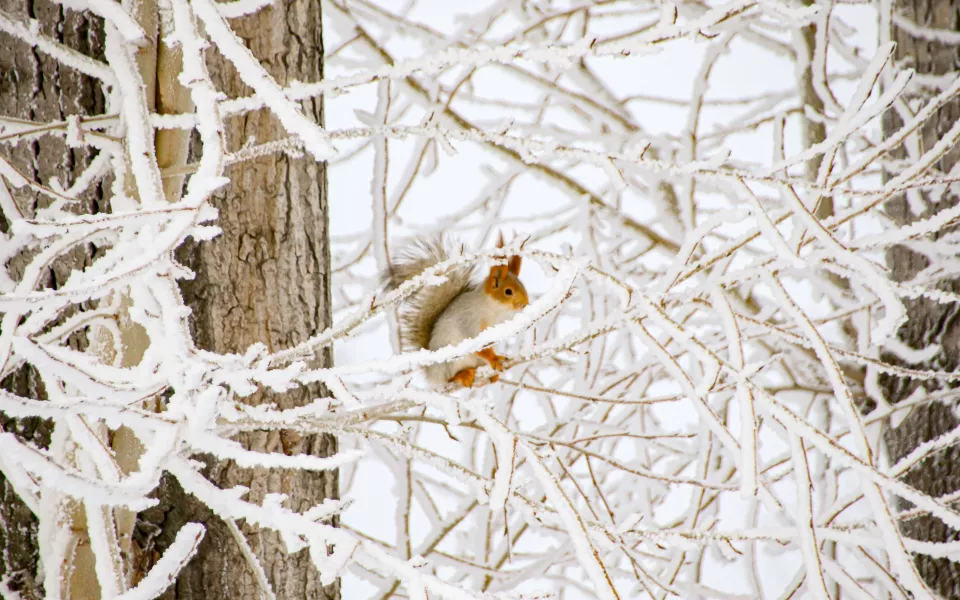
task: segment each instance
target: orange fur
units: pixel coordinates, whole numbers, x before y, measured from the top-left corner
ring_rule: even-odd
[[[492,347],[489,347],[474,354],[483,359],[496,371],[503,371],[503,361],[506,357],[496,354]]]
[[[458,383],[464,387],[472,388],[475,380],[476,368],[469,368],[467,369],[463,369],[454,375],[454,377],[449,381]]]

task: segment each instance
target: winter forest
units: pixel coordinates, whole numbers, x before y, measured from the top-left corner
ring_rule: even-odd
[[[0,0],[0,597],[6,600],[388,599],[960,599],[960,189],[960,0]],[[411,313],[437,342],[442,308],[421,305],[474,271],[470,292],[487,301],[495,272],[520,278],[529,298],[492,322],[472,303],[452,323],[477,323],[477,330],[424,348],[403,343]],[[451,251],[391,286],[386,281],[413,247],[444,233]],[[456,360],[478,360],[472,387],[423,373]]]

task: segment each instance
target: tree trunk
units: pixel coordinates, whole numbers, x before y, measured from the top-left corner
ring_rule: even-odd
[[[185,299],[193,311],[194,335],[199,348],[222,353],[244,353],[254,343],[263,343],[270,352],[288,348],[324,330],[331,323],[326,168],[309,156],[276,155],[238,164],[226,169],[232,184],[215,198],[222,234],[209,243],[184,245],[177,258],[196,272],[196,279],[180,284]],[[288,556],[277,534],[237,522],[246,541],[236,538],[232,523],[223,522],[193,498],[185,494],[172,478],[166,478],[159,493],[160,505],[143,514],[138,534],[143,545],[155,533],[156,551],[162,553],[184,522],[200,521],[208,528],[198,553],[163,598],[189,600],[221,598],[259,600],[263,595],[256,571],[245,558],[240,543],[247,543],[256,554],[278,599],[339,599],[339,584],[323,587],[306,551]],[[254,15],[230,21],[231,26],[280,85],[323,78],[320,0],[294,0],[276,3]],[[338,472],[309,472],[240,468],[235,463],[204,456],[205,475],[222,488],[244,485],[250,489],[247,499],[259,503],[267,493],[287,494],[286,505],[300,511],[338,495]],[[237,435],[237,439],[250,450],[328,456],[336,452],[336,439],[328,435],[301,436],[274,432]],[[252,140],[261,143],[288,136],[269,111],[262,110],[226,119],[225,134],[231,152]],[[253,93],[241,81],[234,67],[211,46],[207,51],[207,65],[217,87],[231,97]],[[320,386],[311,386],[280,394],[261,392],[242,400],[251,404],[276,403],[281,409],[302,405],[325,394]],[[303,103],[305,112],[322,124],[322,102],[318,99]],[[317,365],[331,365],[333,355],[328,351],[317,357]]]
[[[940,304],[922,299],[905,301],[909,319],[898,335],[910,348],[923,348],[931,344],[940,344],[944,350],[926,367],[955,372],[960,364],[960,307],[956,304]],[[954,406],[937,402],[915,408],[898,427],[888,429],[886,443],[893,461],[900,459],[919,445],[953,429],[959,425]],[[897,44],[895,59],[905,67],[913,67],[919,74],[942,75],[956,72],[959,58],[957,46],[917,39],[895,25],[891,37]],[[953,446],[930,457],[905,475],[904,480],[925,493],[938,497],[960,490],[960,448]],[[960,31],[960,0],[897,0],[895,10],[904,17],[923,27]],[[947,559],[916,555],[918,569],[932,590],[948,598],[960,598],[960,564]],[[896,197],[887,203],[886,211],[901,225],[940,211],[957,203],[958,197],[948,192],[940,199],[925,190],[922,195],[925,207],[922,215],[913,215],[904,196]],[[919,131],[921,153],[930,149],[952,126],[960,114],[960,100],[955,98],[938,111]],[[922,516],[902,522],[902,532],[912,539],[935,542],[960,540],[960,532],[953,531],[936,518]],[[887,263],[897,281],[907,281],[928,264],[926,257],[901,246],[893,249],[887,254]],[[920,385],[934,390],[936,383],[885,377],[880,380],[890,402],[895,403],[908,397]],[[953,148],[935,166],[940,173],[949,173],[956,165],[960,148]],[[904,123],[893,109],[884,117],[884,133],[890,135]],[[938,288],[956,293],[960,292],[960,280],[942,282]],[[897,158],[909,158],[902,146],[892,155]],[[893,356],[885,356],[886,360],[897,361]]]
[[[98,81],[85,76],[32,49],[29,45],[0,32],[0,116],[42,122],[63,120],[66,116],[104,113],[105,100]],[[4,477],[0,474],[0,578],[9,577],[8,586],[27,600],[44,597],[42,582],[38,577],[39,551],[37,519],[17,495]],[[23,23],[33,18],[39,23],[40,33],[84,54],[102,60],[104,37],[102,20],[46,0],[0,0],[0,10]],[[55,180],[68,189],[96,154],[88,149],[70,149],[62,136],[47,136],[0,147],[1,155],[22,173],[48,186]],[[53,423],[42,419],[11,419],[0,414],[0,426],[41,447],[49,445]],[[44,287],[60,287],[74,269],[82,269],[96,250],[92,244],[76,249],[60,260],[45,275]],[[0,380],[0,387],[21,396],[45,398],[43,383],[34,368],[24,367]],[[106,211],[105,190],[110,188],[108,181],[91,188],[72,209],[85,215]],[[24,217],[32,217],[38,209],[49,205],[50,200],[25,188],[8,187]],[[11,261],[11,274],[15,279],[22,275],[24,256]],[[75,349],[86,346],[85,336],[77,335],[70,342]],[[8,231],[9,221],[0,213],[0,232]]]

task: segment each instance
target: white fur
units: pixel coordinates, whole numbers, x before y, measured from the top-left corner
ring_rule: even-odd
[[[434,325],[429,344],[429,350],[436,350],[476,336],[486,327],[501,323],[511,318],[518,311],[512,305],[501,303],[486,294],[481,286],[469,289],[456,297],[441,314]],[[428,381],[433,384],[447,383],[459,370],[485,365],[486,361],[474,354],[470,354],[450,362],[428,365],[426,371]]]

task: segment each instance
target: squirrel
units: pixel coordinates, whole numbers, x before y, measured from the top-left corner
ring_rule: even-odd
[[[418,291],[400,311],[399,318],[401,346],[405,349],[423,349],[436,350],[476,336],[484,329],[508,320],[529,303],[528,294],[519,278],[521,256],[510,256],[506,265],[493,265],[484,280],[478,281],[476,265],[458,267],[445,275],[446,280],[438,285],[429,285]],[[395,256],[386,275],[388,289],[392,289],[419,275],[425,270],[463,252],[461,245],[456,251],[444,236],[416,239]],[[473,387],[476,369],[486,363],[497,372],[502,370],[504,357],[496,354],[491,346],[480,351],[448,362],[429,365],[425,368],[428,381],[433,384],[455,382],[464,387]],[[504,247],[502,232],[496,246]],[[491,381],[496,382],[500,375],[495,375]]]

